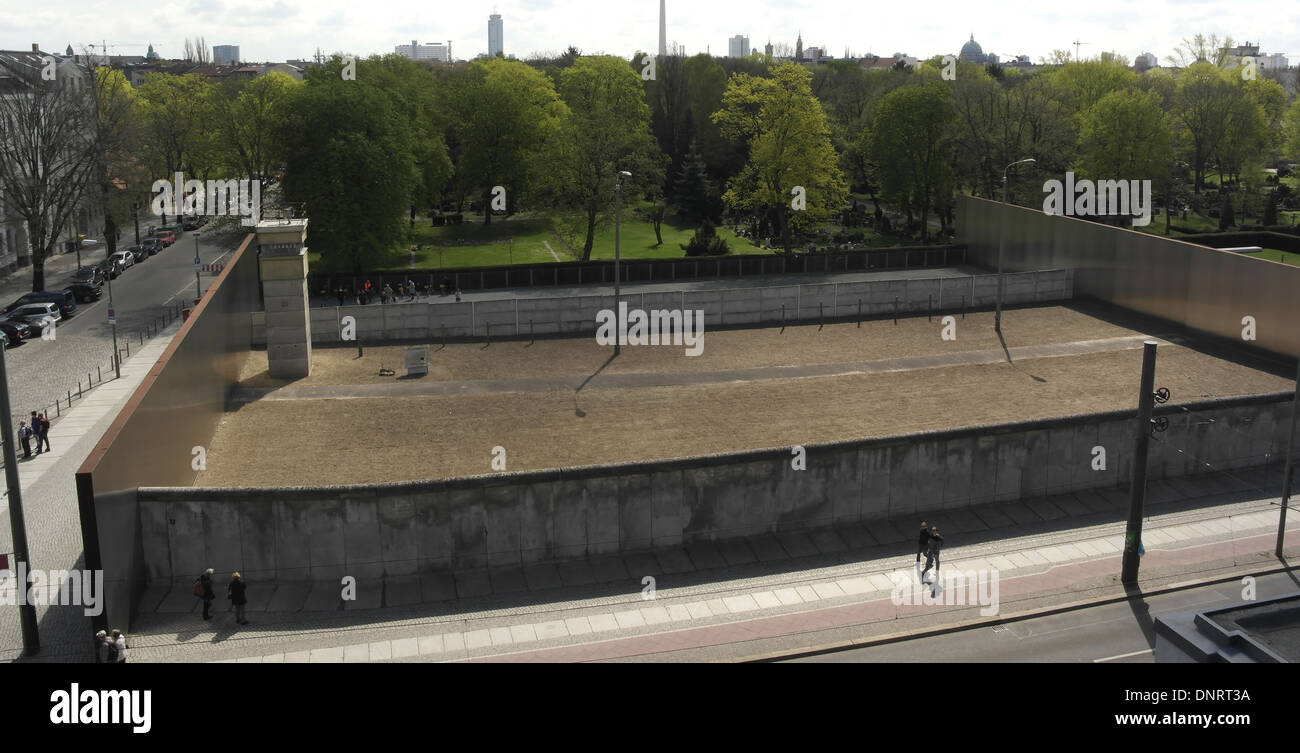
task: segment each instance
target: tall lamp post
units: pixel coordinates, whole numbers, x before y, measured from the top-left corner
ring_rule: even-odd
[[[0,348],[0,429],[3,433],[3,454],[14,555],[13,571],[19,575],[13,588],[28,590],[26,579],[29,570],[29,554],[16,451],[14,445],[14,437],[4,352]],[[29,599],[23,601],[18,609],[24,650],[28,656],[40,653],[40,643],[34,602]]]
[[[995,329],[1000,335],[1001,331],[1002,301],[1004,288],[1003,265],[1003,255],[1005,246],[1006,224],[1006,210],[1008,202],[1008,178],[1010,169],[1016,165],[1033,163],[1037,161],[1031,157],[1010,164],[1004,168],[1003,183],[1003,195],[997,269],[998,279],[998,285],[996,301]]]
[[[615,190],[616,213],[615,254],[615,261],[614,265],[615,277],[615,352],[616,356],[620,354],[621,338],[620,285],[620,232],[621,210],[621,185],[623,178],[630,178],[632,173],[625,171],[620,171],[616,177]]]
[[[199,231],[194,231],[193,236],[195,240],[195,261],[196,283],[196,306],[201,298],[202,293],[201,288],[200,272]]]
[[[135,235],[135,245],[138,246],[141,244],[139,224],[139,214],[140,204],[137,202],[133,204],[133,215]]]

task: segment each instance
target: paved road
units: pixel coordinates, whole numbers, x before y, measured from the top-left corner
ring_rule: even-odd
[[[1242,584],[1237,581],[1103,605],[1043,617],[886,644],[791,659],[795,662],[840,663],[891,662],[1055,662],[1154,663],[1154,620],[1157,616],[1224,606],[1242,601]],[[1297,593],[1299,585],[1290,575],[1278,574],[1257,578],[1258,599]]]
[[[88,378],[98,385],[100,376],[109,376],[112,352],[112,326],[107,323],[108,287],[98,302],[79,304],[73,317],[57,324],[54,341],[34,339],[5,352],[15,427],[32,410],[45,409],[57,400],[65,400],[70,390],[75,400],[79,384],[84,386]],[[140,346],[140,331],[160,320],[165,306],[191,303],[195,288],[194,235],[187,232],[177,243],[127,271],[111,282],[120,348],[135,350]],[[242,238],[242,234],[229,234],[210,239],[199,236],[199,255],[204,265],[222,261]],[[31,269],[26,267],[0,282],[0,304],[4,305],[31,289]],[[76,269],[76,254],[63,254],[46,261],[48,289],[65,282]],[[82,251],[82,264],[97,263],[104,251]],[[216,277],[207,273],[201,278],[205,290]],[[57,411],[49,407],[51,420],[56,420]],[[131,239],[125,234],[122,248]]]

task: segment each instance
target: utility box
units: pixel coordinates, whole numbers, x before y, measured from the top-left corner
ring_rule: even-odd
[[[405,351],[405,364],[407,376],[422,376],[428,374],[428,347],[422,348],[407,348]]]

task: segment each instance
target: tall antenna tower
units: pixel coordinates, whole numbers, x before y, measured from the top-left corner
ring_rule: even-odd
[[[660,0],[659,40],[659,56],[667,56],[668,52],[667,46],[666,23],[666,0]]]

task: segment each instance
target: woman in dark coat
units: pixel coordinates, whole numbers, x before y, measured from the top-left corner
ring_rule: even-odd
[[[246,591],[246,584],[243,582],[239,573],[235,572],[228,587],[228,597],[234,605],[237,623],[241,625],[245,625],[249,622],[245,619]]]

